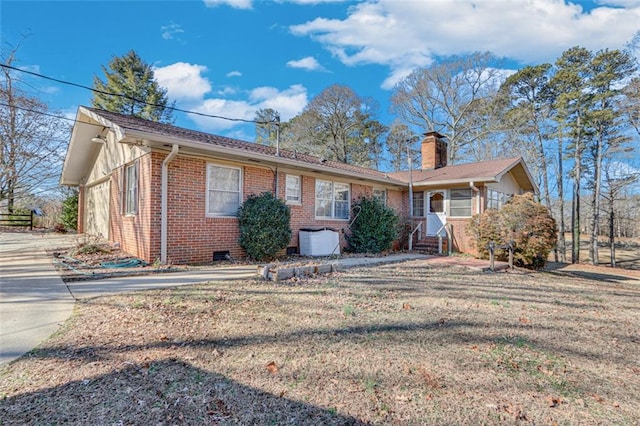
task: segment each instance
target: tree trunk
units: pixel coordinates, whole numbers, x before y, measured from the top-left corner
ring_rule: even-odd
[[[616,268],[615,249],[615,241],[614,226],[615,228],[614,222],[615,216],[614,212],[613,199],[610,203],[609,216],[609,234],[610,256],[610,265],[612,268]]]
[[[580,211],[580,181],[581,169],[579,148],[576,148],[574,171],[572,210],[572,263],[579,263],[580,259],[580,238],[581,234]]]
[[[563,172],[563,141],[562,128],[560,128],[560,133],[558,141],[558,174],[557,178],[558,196],[560,202],[559,209],[559,220],[558,245],[559,261],[564,263],[566,260],[566,248],[564,215],[564,200],[563,181],[564,177]]]
[[[603,134],[603,129],[600,130],[596,143],[596,149],[594,167],[594,190],[592,202],[592,213],[590,247],[590,257],[592,265],[598,265],[599,261],[598,245],[599,229],[599,220],[601,181],[602,160]]]

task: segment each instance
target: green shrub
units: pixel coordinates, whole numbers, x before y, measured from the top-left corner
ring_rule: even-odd
[[[358,253],[378,253],[390,249],[393,242],[398,236],[398,228],[399,218],[394,209],[385,205],[384,202],[377,198],[372,198],[360,197],[352,206],[352,217],[355,219],[346,238],[351,250]]]
[[[72,194],[67,197],[63,202],[61,215],[60,220],[63,226],[67,229],[77,230],[78,214],[78,191],[74,190]]]
[[[514,265],[533,269],[537,269],[544,266],[550,252],[556,243],[557,235],[556,223],[546,207],[534,201],[532,193],[521,195],[516,195],[499,210],[487,210],[480,215],[474,216],[471,220],[469,228],[476,240],[479,255],[484,258],[489,258],[488,243],[493,240],[496,245],[505,245],[512,241],[514,242]],[[497,260],[508,260],[508,251],[496,248],[495,253]]]
[[[240,237],[239,243],[250,258],[257,260],[269,260],[275,257],[277,252],[286,248],[291,239],[290,216],[289,207],[281,200],[274,197],[271,193],[266,192],[259,195],[252,195],[242,204],[238,210]]]

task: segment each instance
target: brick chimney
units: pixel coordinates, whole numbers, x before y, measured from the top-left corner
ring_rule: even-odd
[[[444,140],[444,136],[434,131],[424,133],[424,137],[421,148],[422,160],[422,170],[436,169],[447,166],[447,144]]]

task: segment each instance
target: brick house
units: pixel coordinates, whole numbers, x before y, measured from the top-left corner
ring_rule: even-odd
[[[452,237],[453,249],[473,253],[474,247],[464,229],[470,216],[487,208],[497,208],[512,194],[536,190],[523,159],[517,158],[451,166],[446,165],[446,142],[435,132],[427,133],[422,145],[423,169],[410,172],[390,173],[345,164],[298,153],[149,121],[134,117],[83,107],[79,107],[62,172],[61,184],[80,187],[78,232],[103,237],[118,244],[126,251],[147,261],[161,260],[176,263],[194,263],[211,261],[214,254],[228,252],[233,257],[243,257],[244,253],[238,242],[239,235],[235,211],[249,195],[270,192],[290,205],[292,236],[289,249],[297,250],[300,228],[327,227],[339,230],[341,246],[345,246],[344,233],[348,228],[351,201],[361,196],[380,196],[404,218],[409,218],[414,227],[422,223],[414,238],[425,241],[435,237],[445,223]]]

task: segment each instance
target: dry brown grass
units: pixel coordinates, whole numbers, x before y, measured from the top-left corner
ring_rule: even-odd
[[[76,313],[59,332],[39,348],[0,371],[0,417],[2,424],[499,424],[636,424],[640,411],[640,283],[631,277],[605,270],[567,271],[561,269],[536,273],[481,273],[454,267],[439,267],[419,261],[355,270],[310,280],[276,284],[262,281],[224,282],[95,299],[78,305]]]

